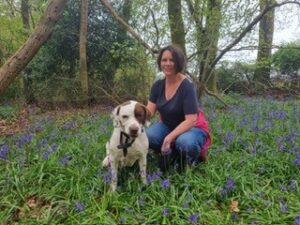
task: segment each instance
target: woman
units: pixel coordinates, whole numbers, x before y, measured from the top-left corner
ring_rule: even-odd
[[[162,171],[166,171],[172,162],[178,163],[180,172],[184,169],[187,161],[191,163],[196,163],[202,160],[206,160],[207,149],[210,142],[210,137],[206,120],[203,114],[199,109],[199,104],[196,92],[195,86],[192,82],[183,72],[185,68],[186,60],[184,55],[180,48],[172,44],[161,49],[157,59],[158,69],[164,73],[164,78],[158,80],[153,84],[147,106],[152,116],[158,111],[160,115],[160,121],[150,126],[146,131],[149,141],[149,148],[162,155],[159,158],[159,166]]]

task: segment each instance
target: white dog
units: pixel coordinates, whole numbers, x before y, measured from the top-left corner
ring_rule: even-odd
[[[101,165],[104,167],[111,166],[111,182],[110,191],[115,191],[117,186],[118,169],[125,166],[132,166],[137,160],[138,162],[140,171],[140,175],[143,183],[147,185],[146,172],[146,167],[147,163],[146,161],[148,150],[149,143],[145,131],[144,126],[148,121],[150,117],[150,112],[145,105],[135,101],[128,101],[118,106],[113,110],[112,115],[113,123],[114,127],[112,135],[110,139],[106,144],[106,156]]]

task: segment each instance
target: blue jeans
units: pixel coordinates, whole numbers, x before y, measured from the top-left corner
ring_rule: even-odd
[[[188,162],[192,163],[194,162],[198,163],[200,150],[204,144],[206,140],[207,136],[206,132],[200,128],[194,127],[188,131],[178,136],[175,140],[174,144],[172,145],[172,149],[171,158],[179,158],[181,162],[186,158]],[[151,125],[146,131],[147,136],[149,141],[149,148],[154,150],[157,154],[161,152],[161,147],[163,143],[164,139],[171,131],[166,125],[161,122],[158,122]],[[168,161],[169,164],[169,160]]]

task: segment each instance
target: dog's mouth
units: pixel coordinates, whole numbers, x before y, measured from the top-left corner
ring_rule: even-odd
[[[135,138],[139,137],[138,136],[137,132],[136,134],[134,133],[135,134],[130,134],[130,137]]]

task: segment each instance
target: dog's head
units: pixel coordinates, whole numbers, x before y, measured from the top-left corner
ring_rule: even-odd
[[[149,122],[150,116],[150,112],[146,107],[146,106],[138,102],[134,101],[127,101],[118,106],[113,110],[112,115],[113,122],[115,127],[120,127],[121,130],[132,137],[137,137],[142,131],[143,133],[143,126]]]

